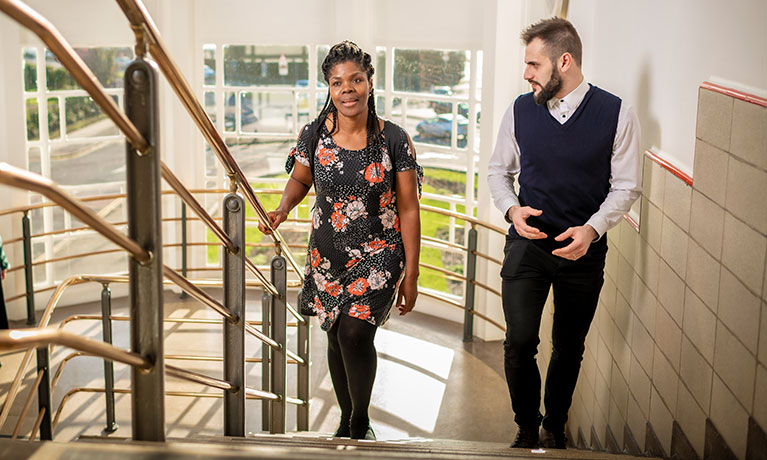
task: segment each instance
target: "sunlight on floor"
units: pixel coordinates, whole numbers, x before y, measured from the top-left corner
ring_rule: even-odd
[[[434,432],[454,355],[453,350],[427,341],[383,329],[377,333],[375,342],[379,357],[377,374],[371,406],[396,416],[408,425],[430,433]]]

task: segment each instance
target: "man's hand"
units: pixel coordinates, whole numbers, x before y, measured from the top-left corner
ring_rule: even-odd
[[[585,255],[594,239],[598,237],[597,232],[589,225],[570,227],[554,239],[560,242],[568,238],[574,239],[570,244],[562,248],[552,251],[552,254],[570,260],[576,260]]]
[[[518,234],[523,237],[529,239],[542,239],[547,238],[547,235],[536,228],[528,225],[526,221],[531,216],[540,216],[543,211],[526,206],[522,207],[516,206],[512,206],[508,212],[508,217],[512,222]]]
[[[0,280],[4,280],[6,276],[8,270],[7,269],[3,269],[5,270],[0,271]]]

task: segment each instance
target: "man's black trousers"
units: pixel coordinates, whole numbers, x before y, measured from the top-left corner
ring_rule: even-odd
[[[521,427],[536,427],[542,422],[544,428],[552,432],[563,432],[579,372],[584,349],[584,342],[596,309],[602,285],[607,245],[603,242],[592,245],[587,254],[575,261],[560,258],[529,240],[507,235],[504,262],[501,272],[503,306],[507,329],[504,345],[504,365],[516,422]],[[544,399],[545,417],[540,415],[541,379],[535,357],[538,351],[540,322],[545,302],[553,285],[554,312],[552,334],[552,351],[547,374]]]

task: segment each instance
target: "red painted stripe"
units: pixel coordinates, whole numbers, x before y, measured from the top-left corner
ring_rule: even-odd
[[[746,102],[758,105],[763,107],[767,107],[767,99],[761,97],[718,85],[708,82],[703,82],[700,87],[701,88],[706,89],[720,93]]]
[[[640,230],[640,224],[633,219],[627,212],[623,217],[638,233]]]
[[[678,168],[659,156],[655,153],[649,150],[644,153],[657,163],[685,182],[688,186],[692,186],[693,182],[693,178],[682,171]]]

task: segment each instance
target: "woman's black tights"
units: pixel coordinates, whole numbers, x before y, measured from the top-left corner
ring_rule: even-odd
[[[369,423],[368,411],[377,365],[376,351],[373,343],[377,327],[365,321],[341,314],[328,332],[328,363],[331,377],[337,399],[341,409],[341,423],[335,436],[364,439]]]

